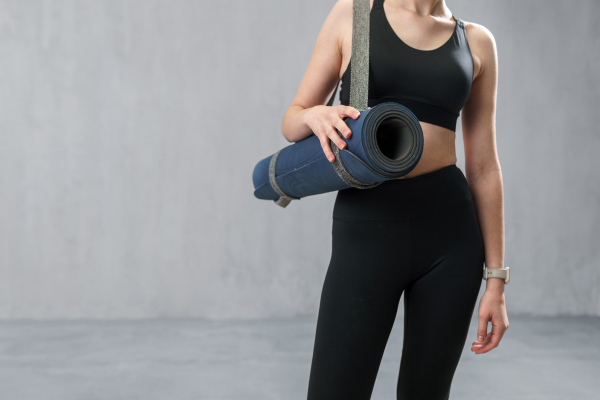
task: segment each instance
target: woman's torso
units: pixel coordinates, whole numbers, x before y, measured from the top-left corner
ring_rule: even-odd
[[[410,178],[457,163],[455,147],[455,126],[457,117],[470,92],[471,84],[475,76],[475,58],[472,54],[467,39],[465,25],[460,19],[454,18],[443,27],[436,23],[436,34],[427,33],[432,28],[420,26],[418,22],[411,21],[408,13],[384,5],[384,0],[373,0],[371,9],[370,52],[369,107],[385,101],[396,101],[410,108],[420,120],[424,137],[424,148],[422,156],[415,168],[408,174],[398,179]],[[349,91],[351,64],[351,30],[344,35],[342,42],[342,62],[340,99],[342,104],[349,105]]]

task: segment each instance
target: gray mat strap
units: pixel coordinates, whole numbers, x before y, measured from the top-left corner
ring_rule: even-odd
[[[370,8],[370,4],[369,0],[353,0],[353,7],[352,51],[351,57],[352,61],[350,84],[350,105],[362,112],[368,108],[369,59]],[[336,172],[345,183],[353,187],[360,189],[368,189],[379,185],[381,182],[370,184],[364,183],[353,177],[346,169],[340,156],[340,150],[330,138],[330,146],[335,157],[333,163],[333,167]]]
[[[278,150],[272,157],[270,161],[269,168],[269,180],[270,184],[277,194],[280,196],[278,200],[275,201],[276,204],[284,208],[293,200],[299,200],[299,199],[288,196],[279,186],[276,181],[275,173],[276,161],[279,154],[283,149]]]
[[[369,70],[369,51],[370,17],[370,4],[369,0],[353,0],[353,7],[352,51],[351,56],[352,62],[350,84],[350,106],[362,111],[368,109],[368,92]]]
[[[343,163],[340,156],[340,150],[334,142],[330,140],[330,145],[332,149],[335,159],[332,163],[334,169],[338,175],[344,182],[350,186],[360,189],[368,189],[377,186],[383,182],[371,184],[364,183],[360,181],[355,178],[348,172]]]

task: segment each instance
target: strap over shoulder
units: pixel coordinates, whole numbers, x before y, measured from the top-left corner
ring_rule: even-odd
[[[349,105],[360,111],[368,110],[369,63],[370,0],[353,0],[352,56],[350,100]],[[371,184],[362,182],[352,176],[347,170],[343,163],[339,149],[330,138],[330,146],[334,155],[333,167],[338,176],[349,186],[361,189],[368,189],[377,186],[383,182]],[[295,198],[285,193],[278,185],[276,179],[276,163],[280,150],[271,158],[269,166],[269,182],[280,198],[274,202],[284,208]],[[334,92],[327,105],[332,106],[337,88],[337,84]]]
[[[368,107],[368,91],[369,69],[369,44],[370,22],[370,0],[353,0],[353,7],[352,51],[352,64],[350,82],[350,105],[360,111],[365,111]]]

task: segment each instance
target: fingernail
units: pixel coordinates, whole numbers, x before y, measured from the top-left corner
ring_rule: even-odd
[[[335,160],[334,159],[334,157],[330,155],[329,157],[328,155],[328,160],[331,161]]]

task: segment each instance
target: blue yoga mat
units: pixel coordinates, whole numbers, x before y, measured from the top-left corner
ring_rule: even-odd
[[[375,184],[404,176],[414,169],[422,156],[424,140],[421,126],[417,118],[407,107],[395,102],[384,102],[361,112],[359,119],[346,118],[345,122],[353,133],[349,139],[340,136],[347,144],[347,148],[338,152],[347,173],[363,184]],[[327,159],[317,136],[313,134],[306,138],[282,149],[277,154],[274,166],[274,178],[277,185],[288,197],[295,199],[353,187],[342,178]],[[269,168],[273,154],[257,163],[253,171],[254,195],[259,199],[278,201],[281,197],[270,183]]]

